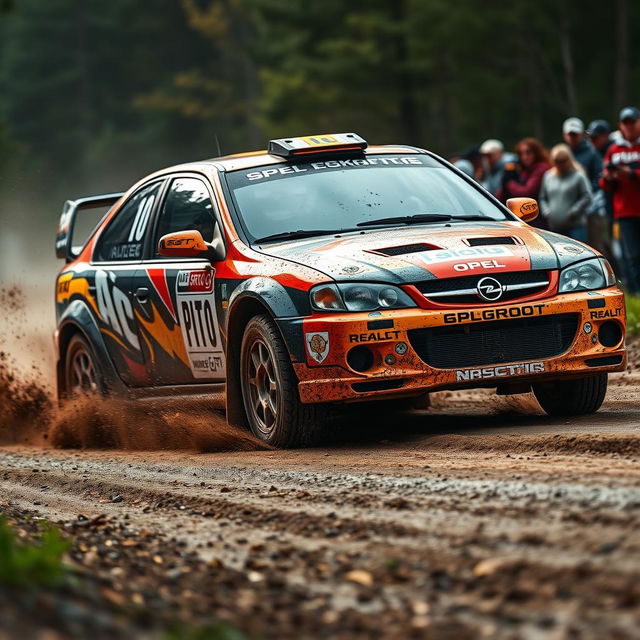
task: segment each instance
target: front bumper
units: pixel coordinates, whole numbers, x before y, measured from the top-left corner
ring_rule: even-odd
[[[294,322],[301,322],[306,362],[293,362],[298,377],[300,398],[303,403],[350,401],[381,397],[410,396],[433,390],[500,386],[513,384],[522,386],[530,382],[603,372],[621,371],[626,367],[624,295],[616,286],[600,291],[558,295],[551,298],[526,303],[476,306],[463,309],[428,310],[419,308],[362,313],[320,314]],[[470,353],[469,357],[446,367],[427,364],[424,350],[417,346],[415,330],[436,327],[467,327],[461,333],[475,332],[473,345],[491,352],[489,333],[482,335],[485,327],[495,336],[503,328],[518,323],[518,335],[525,338],[528,325],[553,324],[561,318],[575,320],[575,329],[558,352],[544,357],[519,358],[517,339],[509,345],[509,361],[478,363],[479,352]],[[530,353],[537,348],[529,338],[522,346],[522,353]],[[372,363],[366,371],[357,371],[349,364],[364,362]],[[356,347],[361,347],[359,360],[349,353]],[[441,362],[449,361],[446,352],[440,355]],[[466,344],[464,335],[458,344]]]

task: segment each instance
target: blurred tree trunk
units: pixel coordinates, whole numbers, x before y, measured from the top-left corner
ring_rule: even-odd
[[[571,25],[568,8],[565,0],[559,0],[557,6],[559,10],[560,18],[559,22],[561,55],[565,80],[567,110],[569,115],[576,115],[578,112],[578,105],[575,81],[575,72],[571,34]]]
[[[526,71],[525,79],[532,89],[528,94],[527,104],[533,123],[533,136],[539,139],[544,139],[543,110],[542,98],[543,92],[540,69],[535,53],[532,47],[528,46],[523,46],[523,67]]]
[[[397,0],[391,4],[393,21],[396,32],[393,38],[396,62],[395,69],[398,94],[398,109],[400,121],[401,142],[415,144],[423,144],[422,130],[417,103],[417,99],[406,30],[407,30],[408,11],[405,0]]]
[[[616,103],[614,107],[615,110],[619,109],[625,105],[629,100],[629,4],[628,0],[617,0],[615,5],[616,15],[616,50],[615,73],[615,85],[614,94]]]
[[[253,32],[249,17],[245,11],[244,2],[229,0],[224,0],[225,12],[229,16],[230,26],[230,37],[227,44],[227,53],[238,71],[241,78],[242,105],[245,112],[248,144],[253,148],[259,148],[263,143],[263,136],[256,119],[259,88],[257,64],[251,54],[251,49],[253,42]]]
[[[75,36],[75,53],[78,77],[78,98],[77,102],[81,125],[83,126],[85,137],[90,138],[94,132],[94,122],[92,106],[92,84],[88,58],[89,49],[87,31],[86,5],[84,0],[75,0],[74,22]]]

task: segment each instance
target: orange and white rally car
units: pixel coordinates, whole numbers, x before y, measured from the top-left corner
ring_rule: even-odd
[[[293,446],[312,441],[323,424],[323,404],[422,397],[431,390],[489,387],[504,395],[532,390],[549,415],[595,412],[604,400],[608,373],[625,368],[625,302],[608,261],[587,245],[525,224],[538,214],[535,200],[511,199],[505,207],[467,177],[430,151],[404,146],[370,146],[358,135],[350,133],[271,140],[267,151],[245,153],[168,168],[144,178],[127,192],[66,202],[56,240],[57,255],[67,261],[56,280],[58,383],[61,397],[82,390],[138,396],[226,391],[227,417],[232,424],[247,426],[260,438],[276,446]],[[104,205],[112,207],[82,248],[72,246],[77,212]]]

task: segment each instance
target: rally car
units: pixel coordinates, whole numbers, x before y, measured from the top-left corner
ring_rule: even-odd
[[[256,436],[277,447],[310,443],[321,431],[327,404],[415,398],[421,401],[433,390],[489,387],[504,395],[532,391],[548,415],[596,412],[605,397],[608,373],[625,368],[625,302],[608,261],[580,242],[528,225],[538,212],[536,200],[515,198],[502,205],[477,184],[432,152],[407,146],[372,146],[354,133],[271,140],[267,149],[168,168],[146,177],[126,192],[67,201],[57,230],[56,251],[66,262],[57,279],[57,380],[61,398],[78,393],[124,394],[131,397],[196,394],[225,390],[228,422],[250,428]],[[79,211],[103,206],[111,207],[83,247],[73,246],[74,227]]]

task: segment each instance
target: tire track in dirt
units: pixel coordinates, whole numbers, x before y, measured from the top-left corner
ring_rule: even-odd
[[[589,553],[609,539],[616,530],[637,531],[640,489],[539,483],[535,484],[442,479],[386,478],[291,472],[246,473],[243,483],[231,489],[238,472],[237,468],[209,470],[223,478],[218,483],[192,482],[191,474],[174,474],[168,468],[159,473],[143,469],[110,465],[107,470],[75,464],[73,475],[55,468],[35,473],[26,469],[9,470],[5,459],[3,480],[34,487],[46,486],[48,490],[82,496],[104,503],[119,494],[134,508],[164,512],[185,511],[196,517],[233,518],[239,514],[243,523],[253,529],[285,530],[290,534],[312,538],[368,539],[393,538],[395,545],[403,538],[411,538],[434,545],[457,537],[475,534],[475,546],[488,547],[499,543],[502,548],[519,550],[529,556],[538,554],[543,545],[548,553],[555,547],[554,560],[560,563],[584,561]],[[620,554],[632,551],[633,545],[617,543]],[[130,485],[122,482],[126,474],[132,476]],[[590,527],[590,537],[583,536],[584,526]],[[345,486],[349,487],[350,499],[344,499]],[[546,530],[544,537],[537,533],[542,527]],[[221,496],[203,497],[203,493]]]

